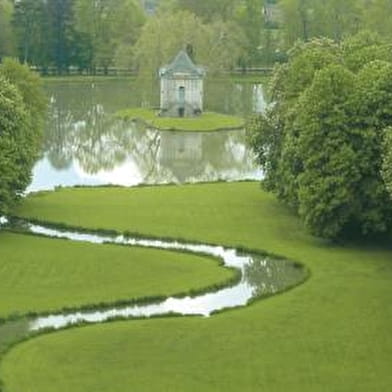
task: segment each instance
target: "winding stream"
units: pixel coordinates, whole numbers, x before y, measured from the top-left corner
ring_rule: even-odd
[[[224,266],[237,269],[240,273],[240,280],[231,286],[191,297],[169,297],[159,302],[143,304],[133,304],[129,306],[107,308],[101,310],[73,312],[65,314],[54,314],[29,320],[29,331],[37,331],[49,328],[57,329],[80,323],[99,323],[115,318],[147,317],[172,314],[209,316],[213,313],[229,308],[244,306],[255,298],[273,295],[301,283],[307,277],[307,271],[301,264],[282,259],[274,259],[264,255],[238,251],[232,248],[225,248],[220,246],[185,243],[176,241],[158,240],[143,238],[133,238],[122,235],[113,236],[95,233],[79,232],[75,230],[61,230],[54,228],[30,223],[19,219],[17,226],[32,234],[97,244],[112,244],[191,252],[196,254],[207,255],[220,258]]]

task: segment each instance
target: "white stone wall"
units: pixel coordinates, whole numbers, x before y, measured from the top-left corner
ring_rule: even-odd
[[[179,90],[181,86],[185,88],[185,105],[191,109],[189,110],[203,110],[203,80],[199,79],[189,79],[177,77],[176,79],[169,79],[161,78],[161,96],[160,101],[161,105],[161,109],[173,111],[172,109],[178,108],[179,100]],[[168,115],[176,115],[171,113]]]

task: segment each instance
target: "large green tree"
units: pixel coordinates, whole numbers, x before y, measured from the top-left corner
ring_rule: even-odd
[[[392,33],[392,21],[390,17],[392,10],[392,2],[389,0],[373,0],[371,1],[364,2],[364,7],[366,11],[366,17],[364,21],[365,26],[373,31],[378,33],[385,37],[390,37]]]
[[[47,44],[50,57],[52,63],[56,68],[59,73],[65,72],[72,63],[73,56],[72,51],[72,47],[74,43],[73,12],[73,4],[72,0],[47,0],[46,5],[46,9],[48,17],[48,31]]]
[[[22,97],[27,112],[29,116],[30,131],[35,141],[33,146],[36,151],[41,143],[44,117],[46,112],[47,100],[44,90],[41,78],[35,73],[31,71],[27,65],[23,65],[11,58],[5,58],[0,66],[0,74],[6,77],[8,81],[12,83],[18,90]]]
[[[0,60],[4,56],[9,56],[14,54],[14,43],[15,45],[14,38],[12,32],[11,23],[13,11],[13,2],[9,0],[0,0]]]
[[[232,20],[238,6],[241,1],[235,0],[202,0],[204,1],[196,0],[163,0],[160,5],[160,11],[170,12],[187,11],[192,13],[197,16],[205,22],[211,22],[220,19],[225,21]]]
[[[50,34],[49,23],[49,19],[47,14],[46,3],[41,0],[21,0],[15,3],[15,9],[12,21],[17,42],[20,60],[25,63],[40,66],[48,66],[50,61],[48,38]]]
[[[140,29],[144,22],[144,14],[137,0],[99,0],[95,1],[87,0],[75,0],[74,10],[75,14],[75,28],[77,32],[87,39],[90,44],[92,52],[90,68],[103,67],[106,71],[109,66],[113,65],[116,55],[120,57],[120,61],[124,62],[124,55],[132,53],[131,49],[138,36]]]
[[[42,137],[42,120],[45,113],[45,101],[38,77],[31,73],[27,66],[23,66],[10,59],[0,66],[0,174],[0,215],[7,214],[14,203],[21,195],[30,182],[32,168],[39,154]]]
[[[370,34],[362,34],[338,44],[327,40],[314,40],[304,44],[297,44],[291,52],[288,63],[278,67],[272,80],[272,95],[274,103],[266,114],[253,120],[250,137],[259,161],[265,171],[264,185],[297,211],[312,233],[329,238],[337,238],[344,234],[367,234],[384,232],[392,226],[392,205],[388,200],[385,182],[387,175],[387,160],[384,159],[384,181],[381,175],[383,162],[384,129],[392,124],[392,63],[386,60],[385,44],[381,42],[365,49]]]
[[[382,175],[387,189],[389,193],[391,200],[392,198],[392,127],[388,127],[385,131],[384,138],[383,154]]]
[[[194,61],[207,67],[211,74],[232,68],[242,54],[244,42],[244,37],[236,24],[229,22],[217,21],[207,24],[194,14],[186,11],[181,11],[174,13],[162,13],[153,18],[150,18],[144,26],[134,49],[135,59],[141,74],[156,75],[159,67],[169,62],[176,55],[179,50],[192,47]]]
[[[315,37],[327,37],[337,40],[341,40],[344,36],[358,32],[364,25],[363,19],[366,9],[363,0],[347,0],[343,1],[337,0],[279,0],[279,6],[282,17],[282,29],[285,46],[289,47],[295,43],[298,39],[306,41]]]
[[[263,8],[264,0],[244,0],[243,4],[238,7],[236,13],[236,19],[246,38],[246,64],[257,64],[260,60],[261,55],[266,53],[262,53],[261,49],[262,38],[266,38],[262,41],[266,49],[271,46],[271,40],[267,40],[268,36],[262,34],[266,27],[263,12]]]

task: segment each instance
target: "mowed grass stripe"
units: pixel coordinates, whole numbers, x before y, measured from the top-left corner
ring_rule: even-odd
[[[189,254],[136,247],[129,247],[110,245],[97,245],[8,233],[2,232],[0,238],[0,317],[5,317],[17,313],[57,311],[65,307],[77,307],[104,302],[111,303],[121,300],[128,300],[153,296],[166,296],[178,293],[187,292],[192,289],[199,290],[215,284],[221,284],[233,277],[235,272],[219,265],[219,261],[206,257]]]
[[[377,247],[332,245],[307,235],[296,218],[269,194],[263,193],[257,183],[238,183],[131,189],[89,189],[67,190],[28,199],[19,212],[24,215],[95,228],[102,227],[134,231],[157,236],[170,236],[261,249],[281,254],[306,263],[313,275],[306,283],[291,291],[256,303],[248,307],[226,312],[208,319],[190,318],[119,322],[76,329],[34,339],[17,347],[9,353],[0,366],[0,375],[9,391],[23,390],[44,392],[53,390],[83,392],[94,390],[116,392],[127,390],[148,391],[303,392],[390,391],[392,386],[390,366],[392,355],[392,250]],[[94,209],[101,209],[102,215],[93,214]],[[69,215],[69,209],[79,213]]]

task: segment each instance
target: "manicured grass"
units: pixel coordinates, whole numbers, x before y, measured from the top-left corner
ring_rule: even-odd
[[[192,118],[178,118],[160,117],[157,115],[157,111],[151,109],[137,108],[133,108],[129,109],[125,109],[117,112],[116,116],[123,119],[130,120],[137,120],[145,122],[149,126],[163,130],[176,131],[174,130],[185,131],[209,131],[233,129],[239,129],[244,127],[245,121],[241,118],[233,116],[211,112],[205,112],[200,116]]]
[[[41,312],[60,310],[64,307],[77,307],[104,302],[112,303],[118,300],[130,300],[141,297],[162,296],[178,293],[187,292],[191,289],[199,289],[223,282],[233,277],[234,271],[218,266],[218,261],[195,255],[134,247],[130,248],[110,245],[99,246],[62,240],[57,240],[0,232],[0,317],[6,317],[13,313]]]
[[[311,268],[312,276],[305,284],[287,293],[256,302],[251,306],[223,313],[208,319],[197,318],[165,319],[119,322],[76,329],[37,338],[19,345],[8,354],[0,366],[0,377],[5,381],[6,391],[64,391],[82,392],[93,391],[122,392],[126,390],[148,391],[303,392],[390,391],[392,387],[391,359],[392,355],[392,250],[359,246],[334,246],[307,235],[296,218],[271,196],[261,191],[257,183],[235,183],[231,184],[198,185],[127,189],[115,188],[62,190],[29,198],[18,212],[23,215],[94,228],[103,227],[141,232],[149,235],[177,237],[267,250],[304,262]]]

